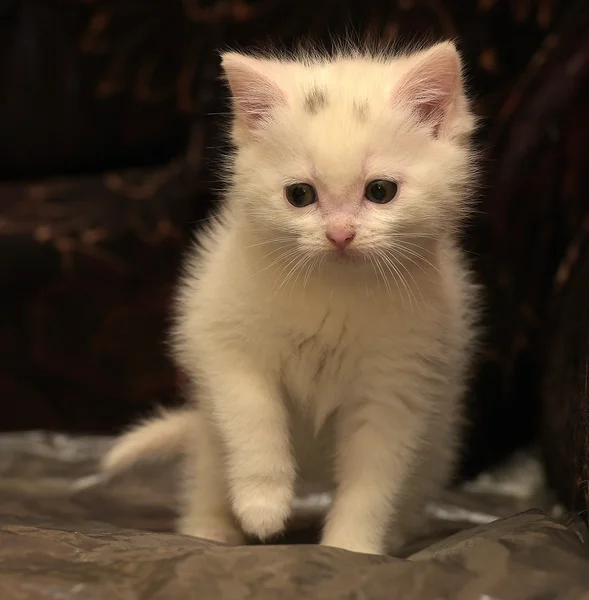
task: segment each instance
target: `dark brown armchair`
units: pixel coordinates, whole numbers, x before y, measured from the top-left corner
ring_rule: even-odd
[[[480,190],[480,213],[465,242],[488,290],[487,339],[470,401],[471,424],[463,471],[472,474],[542,432],[549,471],[568,501],[584,508],[587,476],[588,237],[589,149],[589,11],[584,0],[345,1],[215,0],[1,0],[0,5],[0,191],[0,389],[4,429],[45,428],[97,432],[112,431],[154,403],[175,402],[179,375],[165,355],[165,329],[170,297],[180,257],[192,230],[214,202],[217,185],[214,166],[219,146],[218,123],[226,107],[215,48],[240,47],[272,41],[290,46],[304,36],[330,43],[330,35],[353,31],[384,39],[458,37],[466,62],[482,126],[480,137],[488,175]]]

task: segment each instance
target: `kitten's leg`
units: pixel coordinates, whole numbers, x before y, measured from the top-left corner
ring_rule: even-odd
[[[231,503],[235,516],[245,532],[263,540],[282,531],[291,512],[294,493],[295,469],[290,443],[286,411],[281,399],[278,387],[267,377],[239,361],[226,360],[220,376],[207,383],[211,398],[211,413],[225,452],[225,469]]]
[[[212,426],[206,419],[206,415],[199,411],[198,426],[186,443],[185,476],[183,483],[183,503],[177,528],[180,533],[231,545],[239,545],[245,542],[244,536],[237,525],[231,511],[225,477],[220,445]]]
[[[396,547],[402,545],[403,541],[399,536],[395,540],[395,531],[389,531],[395,520],[404,518],[398,512],[406,481],[417,460],[426,421],[424,415],[413,411],[411,407],[399,402],[393,407],[368,399],[364,402],[345,407],[339,416],[336,456],[336,480],[337,486],[332,507],[328,514],[321,544],[363,553],[378,554],[384,553],[390,548],[385,548],[385,540],[394,539]]]

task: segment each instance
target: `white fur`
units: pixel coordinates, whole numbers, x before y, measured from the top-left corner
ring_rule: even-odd
[[[232,135],[237,148],[230,167],[224,208],[190,256],[179,292],[173,342],[176,358],[195,386],[203,426],[191,436],[179,421],[175,428],[187,454],[184,501],[179,527],[182,533],[236,543],[242,540],[241,531],[267,540],[284,529],[290,515],[297,478],[333,484],[334,500],[324,527],[322,544],[368,553],[394,551],[419,528],[423,507],[449,482],[456,458],[462,400],[474,350],[477,295],[455,237],[469,208],[468,188],[473,174],[473,154],[468,142],[474,125],[463,90],[459,58],[452,44],[446,43],[413,55],[310,57],[300,60],[259,59],[231,53],[224,55],[223,64],[234,99],[235,118]],[[372,204],[362,197],[367,181],[394,178],[400,189],[391,204]],[[315,185],[320,201],[306,208],[294,208],[285,200],[284,187],[297,181]],[[324,234],[332,227],[351,227],[355,233],[349,261],[332,249]],[[326,101],[312,112],[305,105],[308,92],[318,89]]]
[[[169,411],[152,418],[145,420],[122,435],[114,446],[105,456],[101,462],[101,470],[112,475],[128,469],[145,458],[146,453],[155,460],[162,461],[174,458],[183,453],[186,439],[193,435],[195,429],[198,425],[199,415],[193,410],[180,410],[175,412]]]

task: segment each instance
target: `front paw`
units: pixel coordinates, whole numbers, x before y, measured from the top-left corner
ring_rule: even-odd
[[[385,554],[381,545],[362,538],[362,536],[355,537],[344,534],[340,536],[334,535],[329,536],[324,536],[321,541],[321,545],[336,548],[342,549],[357,553],[377,555]]]
[[[197,517],[185,516],[179,520],[177,527],[177,531],[182,534],[214,542],[232,546],[245,544],[245,539],[242,532],[235,526],[229,518],[224,518],[213,516],[203,516]]]
[[[385,554],[384,539],[385,530],[378,527],[370,527],[370,523],[365,521],[363,523],[356,517],[353,521],[348,518],[343,519],[341,517],[336,520],[332,519],[328,520],[324,529],[321,541],[321,545],[338,548],[358,553],[379,555]]]
[[[256,537],[263,541],[283,532],[286,523],[291,513],[293,494],[292,485],[281,485],[265,482],[257,485],[248,485],[246,490],[236,495],[233,501],[233,507],[234,513],[241,526],[246,533]]]

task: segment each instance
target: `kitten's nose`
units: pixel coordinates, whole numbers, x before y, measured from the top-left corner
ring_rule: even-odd
[[[348,229],[334,229],[326,232],[326,237],[337,249],[342,250],[344,249],[351,243],[355,236],[355,234],[352,230]]]

